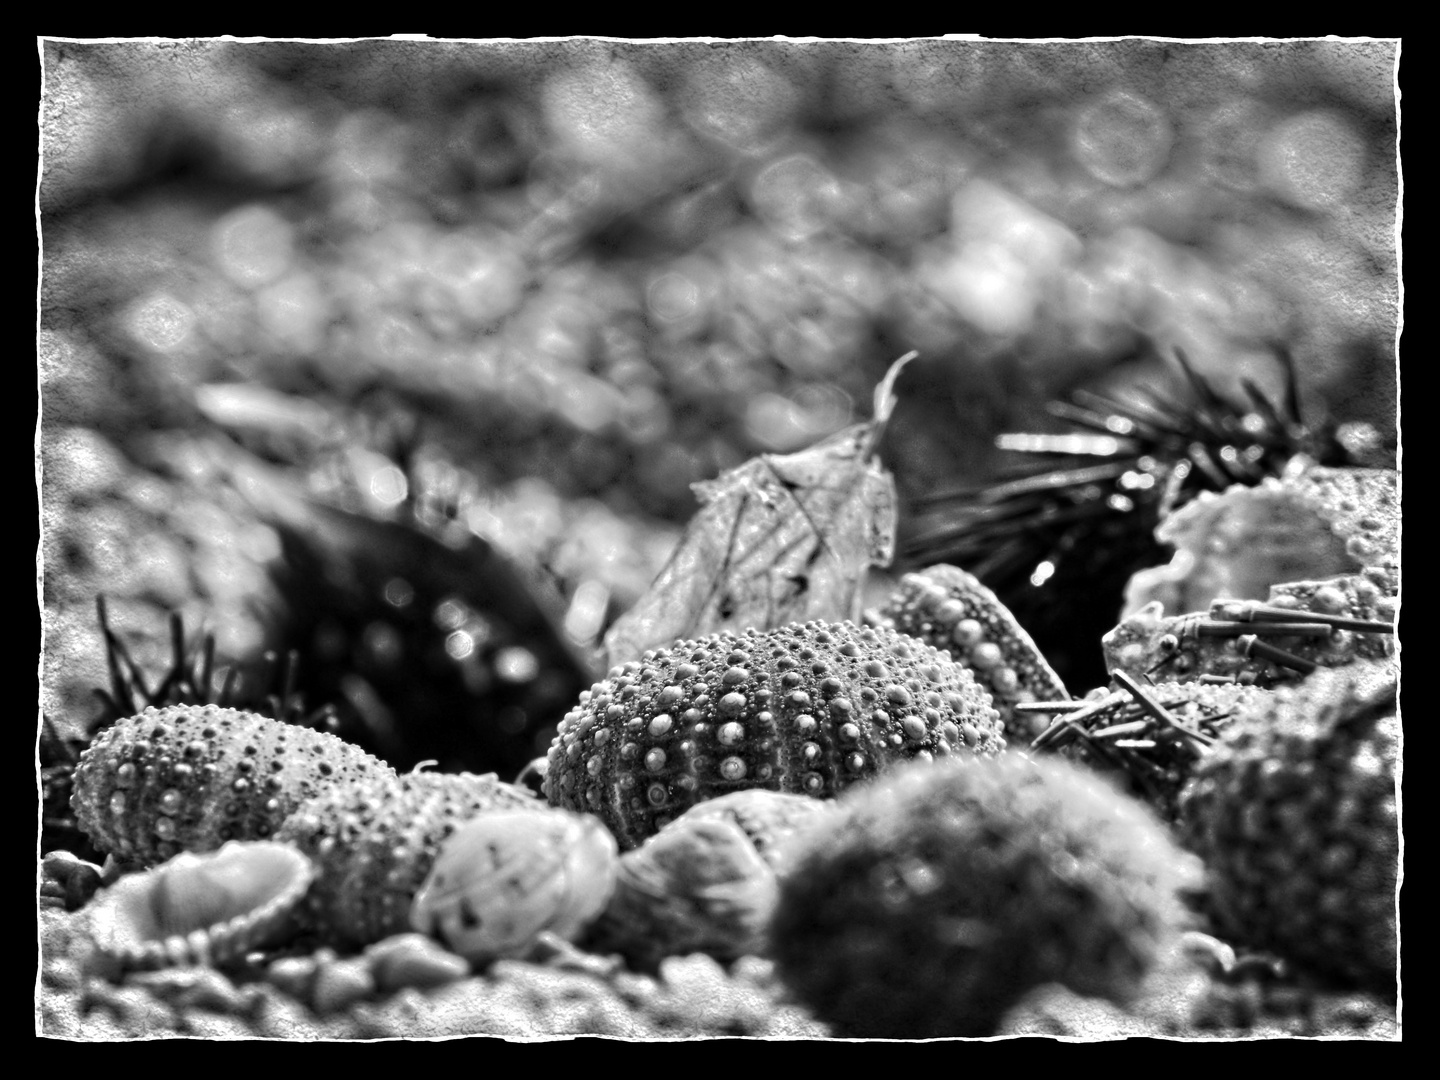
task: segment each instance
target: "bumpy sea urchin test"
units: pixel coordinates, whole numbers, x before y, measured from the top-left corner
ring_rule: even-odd
[[[1399,846],[1395,781],[1400,732],[1394,671],[1381,663],[1357,663],[1345,668],[1319,670],[1298,686],[1284,688],[1236,716],[1216,747],[1204,758],[1180,798],[1181,822],[1186,842],[1206,861],[1209,906],[1221,932],[1245,943],[1275,951],[1310,972],[1355,985],[1393,993],[1396,967],[1395,892],[1398,872]]]
[[[623,848],[632,848],[697,802],[750,787],[828,797],[898,761],[958,754],[992,755],[1005,747],[1000,720],[988,696],[969,673],[940,652],[892,630],[813,622],[681,641],[611,670],[562,721],[549,753],[545,794],[556,806],[598,814],[611,827]]]
[[[971,672],[992,697],[1010,738],[1027,740],[1040,733],[1036,718],[1015,713],[1014,705],[1025,702],[1066,700],[1069,693],[1028,634],[993,592],[972,575],[956,567],[940,564],[918,573],[907,574],[881,610],[881,617],[890,619],[896,628],[948,653]]]
[[[83,755],[75,770],[72,804],[78,823],[100,848],[127,860],[153,866],[183,851],[200,852],[216,850],[228,840],[267,840],[302,802],[336,785],[362,778],[394,780],[394,771],[383,762],[335,736],[247,712],[217,707],[183,705],[148,709],[138,715],[117,721],[99,735]]]
[[[276,839],[296,846],[315,861],[316,879],[307,901],[316,928],[325,939],[343,945],[364,945],[410,930],[410,907],[431,869],[443,842],[463,823],[487,811],[525,809],[543,806],[527,791],[498,781],[493,775],[414,773],[395,778],[381,777],[338,786],[301,806],[276,834]]]
[[[1126,1000],[1169,945],[1186,917],[1178,892],[1199,875],[1194,859],[1175,847],[1163,826],[1139,803],[1121,794],[1098,775],[1056,757],[1029,759],[1013,752],[991,760],[953,759],[928,766],[908,766],[841,798],[835,819],[805,831],[792,868],[784,874],[769,937],[778,971],[795,996],[843,1036],[891,1038],[985,1037],[993,1034],[1004,1015],[1028,990],[1058,982],[1083,995]]]

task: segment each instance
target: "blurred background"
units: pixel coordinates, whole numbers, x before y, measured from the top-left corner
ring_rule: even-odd
[[[163,674],[172,649],[167,611],[214,635],[222,664],[249,674],[267,651],[300,653],[299,688],[311,705],[334,704],[338,730],[404,770],[420,760],[511,775],[547,746],[558,718],[593,676],[597,641],[659,571],[696,504],[689,486],[764,452],[791,452],[869,415],[872,388],[896,356],[915,348],[883,452],[903,498],[899,571],[920,558],[912,542],[946,513],[930,496],[998,475],[997,433],[1058,430],[1044,403],[1083,388],[1112,394],[1141,383],[1185,395],[1175,347],[1217,388],[1283,390],[1277,347],[1294,356],[1304,408],[1396,438],[1396,42],[634,42],[576,39],[557,42],[42,42],[40,382],[45,636],[41,706],[55,724],[81,731],[97,712],[92,687],[108,685],[96,594],[141,666]],[[1103,665],[1088,632],[1071,678],[1078,693]]]

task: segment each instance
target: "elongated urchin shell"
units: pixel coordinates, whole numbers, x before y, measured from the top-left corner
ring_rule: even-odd
[[[704,952],[724,960],[764,952],[766,928],[777,897],[776,875],[789,867],[801,833],[836,812],[836,801],[762,789],[745,789],[697,803],[638,848],[621,855],[614,894],[585,944],[596,951],[621,953],[639,968],[653,970],[664,956]]]
[[[789,990],[844,1037],[921,1038],[992,1035],[1008,1009],[1030,989],[1055,981],[1086,995],[1125,1000],[1172,943],[1186,916],[1177,892],[1198,877],[1198,869],[1144,806],[1113,789],[1102,777],[1059,758],[1005,754],[994,760],[957,759],[901,769],[842,798],[835,818],[803,833],[804,849],[781,881],[781,896],[770,929],[771,954]]]
[[[411,929],[409,919],[411,904],[433,864],[441,845],[462,823],[486,811],[543,807],[532,794],[488,775],[413,773],[397,777],[363,778],[335,788],[303,804],[285,821],[275,838],[295,845],[315,861],[318,875],[307,904],[320,937],[341,946],[363,946]]]
[[[1180,802],[1182,837],[1207,865],[1207,904],[1221,932],[1240,942],[1276,951],[1300,968],[1354,985],[1393,993],[1396,968],[1396,893],[1399,847],[1395,778],[1400,730],[1394,673],[1377,664],[1358,663],[1346,668],[1318,671],[1297,686],[1281,688],[1255,708],[1243,711],[1198,767]]]
[[[464,823],[445,841],[411,908],[411,926],[442,941],[449,949],[478,965],[503,957],[526,955],[544,932],[573,942],[604,909],[614,890],[619,853],[613,836],[596,817],[539,806],[533,809],[487,811]]]
[[[109,967],[113,974],[135,968],[146,969],[197,964],[224,965],[259,947],[280,943],[300,928],[299,908],[314,876],[310,861],[293,847],[282,843],[230,841],[214,852],[181,854],[150,871],[128,875],[97,895],[85,915],[100,966]]]
[[[897,591],[884,603],[879,614],[898,630],[947,653],[968,670],[989,694],[1005,725],[1007,739],[1028,741],[1043,731],[1043,719],[1015,713],[1014,706],[1021,702],[1066,700],[1069,696],[1060,678],[1049,665],[1032,639],[996,595],[973,575],[953,566],[941,564],[904,576]]]
[[[184,851],[212,851],[230,840],[267,840],[299,804],[338,784],[369,777],[394,779],[394,772],[387,764],[332,735],[251,713],[214,706],[180,705],[149,710],[116,722],[96,737],[76,766],[71,802],[77,821],[97,846],[123,859],[151,866]]]
[[[545,792],[552,805],[598,814],[615,833],[622,849],[632,848],[689,807],[714,796],[755,786],[826,798],[898,761],[961,753],[990,755],[1004,748],[1001,724],[988,696],[968,673],[940,652],[892,630],[811,621],[762,632],[723,633],[647,652],[641,660],[616,667],[563,718],[549,752]]]

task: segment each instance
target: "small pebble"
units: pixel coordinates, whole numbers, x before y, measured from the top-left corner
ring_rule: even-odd
[[[411,933],[389,937],[366,950],[364,955],[376,985],[383,993],[410,987],[425,989],[441,986],[466,977],[470,974],[470,966],[463,958],[447,950],[424,935]]]
[[[303,957],[289,957],[277,960],[266,969],[266,978],[269,983],[284,993],[298,1000],[305,1000],[321,963],[321,957],[319,953],[313,956]],[[330,951],[329,955],[332,960],[335,954]]]
[[[321,965],[310,990],[310,1003],[315,1012],[323,1016],[342,1012],[357,1002],[373,995],[376,990],[376,983],[364,959],[354,958]]]
[[[188,967],[132,974],[127,980],[129,984],[141,986],[179,1010],[201,1009],[215,1012],[239,1014],[245,1012],[245,997],[227,977],[213,969],[201,967]]]

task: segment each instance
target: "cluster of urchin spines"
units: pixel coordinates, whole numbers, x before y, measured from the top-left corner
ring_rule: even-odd
[[[972,574],[951,565],[938,564],[921,571],[907,573],[879,611],[879,618],[892,627],[948,654],[965,667],[990,694],[1011,739],[1028,740],[1039,733],[1032,721],[1016,713],[1013,705],[1024,702],[1064,700],[1070,695],[1029,635],[993,592]]]
[[[549,752],[545,791],[553,804],[602,816],[625,848],[634,847],[696,802],[753,786],[827,798],[897,760],[940,757],[955,752],[991,755],[1005,747],[999,716],[972,676],[943,653],[890,629],[813,621],[764,631],[750,630],[679,641],[612,669],[561,722]]]
[[[1132,699],[1103,708],[1078,726],[1086,733],[1068,738],[1060,736],[1051,743],[1063,756],[1121,780],[1133,796],[1148,804],[1162,819],[1172,824],[1178,819],[1180,794],[1211,745],[1239,713],[1263,707],[1273,691],[1257,686],[1235,682],[1161,682],[1142,686],[1142,692],[1181,726],[1176,727],[1153,716],[1147,704]],[[1097,689],[1090,697],[1104,694]]]
[[[396,773],[382,761],[335,736],[244,711],[211,705],[151,707],[135,716],[118,720],[97,736],[76,765],[71,802],[78,823],[97,846],[123,860],[144,865],[160,863],[183,851],[200,852],[215,850],[228,840],[268,840],[300,803],[335,786],[366,778],[393,780]]]
[[[1202,762],[1180,798],[1180,825],[1183,841],[1204,860],[1207,872],[1206,908],[1221,933],[1252,946],[1271,949],[1314,976],[1393,994],[1396,969],[1396,889],[1399,861],[1399,836],[1395,787],[1400,732],[1394,672],[1381,663],[1357,663],[1345,668],[1320,670],[1300,684],[1278,689],[1256,708],[1241,713]]]
[[[846,1036],[908,1038],[991,1035],[1007,1010],[1030,988],[1059,981],[1086,995],[1128,1000],[1189,919],[1178,893],[1194,881],[1199,870],[1148,811],[1094,773],[1056,757],[1033,759],[1012,751],[990,760],[961,760],[902,768],[842,797],[836,817],[801,835],[770,926],[770,946],[780,974],[795,996]]]

